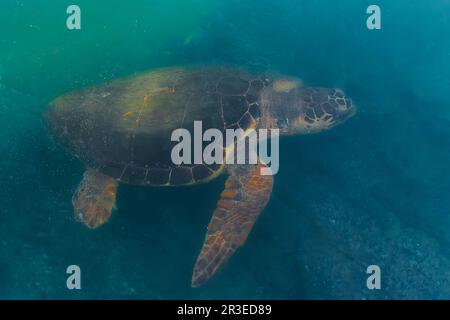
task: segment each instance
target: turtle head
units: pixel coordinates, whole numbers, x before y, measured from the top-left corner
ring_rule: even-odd
[[[325,88],[306,88],[297,92],[297,98],[299,101],[301,106],[299,112],[290,126],[293,131],[300,133],[314,133],[324,131],[344,122],[351,117],[356,114],[356,108],[352,100],[346,96],[342,90]]]
[[[278,127],[281,133],[286,135],[315,133],[327,130],[345,121],[356,114],[356,108],[352,100],[346,96],[342,90],[337,89],[314,87],[301,87],[293,88],[288,91],[280,91],[274,86],[270,92],[266,92],[265,97],[267,100],[268,111],[267,118],[273,124],[269,127]]]

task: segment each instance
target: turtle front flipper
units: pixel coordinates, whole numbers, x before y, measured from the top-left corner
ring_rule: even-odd
[[[104,224],[110,217],[116,202],[116,196],[118,184],[116,180],[92,169],[88,169],[84,174],[83,178],[73,196],[72,201],[76,220],[80,221],[90,228],[96,228]]]
[[[225,189],[221,194],[221,199],[217,202],[217,207],[209,224],[208,229],[203,247],[197,259],[194,269],[192,279],[192,286],[197,287],[203,284],[217,272],[229,258],[233,255],[237,248],[244,244],[252,228],[258,217],[269,201],[273,184],[273,176],[261,175],[260,170],[263,165],[242,165],[230,167],[229,170],[230,175],[225,184]]]

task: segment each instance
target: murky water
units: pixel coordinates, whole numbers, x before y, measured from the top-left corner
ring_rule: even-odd
[[[377,1],[382,10],[382,30],[369,31],[366,26],[368,1],[331,1],[199,0],[75,1],[82,11],[82,30],[69,31],[66,27],[66,9],[73,1],[20,1],[6,0],[0,6],[0,297],[5,299],[94,298],[159,299],[172,298],[203,299],[222,298],[324,299],[331,298],[448,298],[450,293],[450,112],[448,98],[450,66],[450,2],[443,0],[430,1],[416,0]],[[271,201],[244,246],[215,278],[200,289],[189,288],[192,268],[204,237],[206,227],[223,187],[224,176],[207,185],[173,189],[121,186],[118,196],[117,211],[108,224],[93,232],[73,220],[71,197],[83,174],[84,166],[64,150],[43,124],[42,115],[50,100],[70,90],[156,67],[202,63],[223,65],[232,64],[300,77],[308,85],[343,88],[358,104],[358,115],[340,127],[322,134],[287,138],[281,141],[281,162]],[[82,291],[66,289],[66,267],[73,263],[82,268]],[[379,265],[382,271],[382,290],[369,291],[366,286],[367,265]]]

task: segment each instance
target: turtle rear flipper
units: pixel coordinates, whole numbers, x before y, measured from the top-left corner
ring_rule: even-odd
[[[90,228],[97,228],[106,222],[109,218],[115,205],[118,184],[116,180],[89,168],[84,174],[83,178],[73,196],[72,201],[76,220],[80,221]]]
[[[265,207],[270,198],[273,184],[273,176],[259,174],[263,165],[258,165],[244,165],[229,167],[230,175],[225,184],[225,189],[221,194],[221,199],[217,202],[217,207],[209,224],[208,229],[203,247],[197,259],[194,269],[192,279],[192,286],[197,287],[201,285],[214,275],[233,254],[238,248],[244,244],[251,230],[259,215]]]

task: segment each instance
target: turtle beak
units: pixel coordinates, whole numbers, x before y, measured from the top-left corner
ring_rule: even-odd
[[[355,104],[352,99],[348,98],[344,94],[341,90],[337,90],[338,93],[343,96],[343,99],[344,103],[339,104],[337,108],[336,116],[336,120],[340,122],[343,122],[349,119],[355,115],[356,115],[357,111],[356,105]]]

